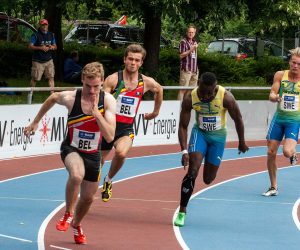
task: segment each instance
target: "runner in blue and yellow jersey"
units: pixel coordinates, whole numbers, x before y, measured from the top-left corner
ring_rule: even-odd
[[[298,47],[290,51],[291,55],[289,62],[289,70],[275,72],[272,88],[270,92],[269,101],[277,103],[277,109],[274,115],[267,134],[268,146],[268,155],[267,164],[271,185],[269,189],[261,195],[268,196],[274,196],[278,195],[276,155],[281,142],[284,137],[283,148],[283,155],[290,159],[291,165],[296,165],[297,161],[296,148],[298,138],[300,122],[300,107],[299,103],[300,95],[300,48]]]
[[[113,95],[116,99],[116,126],[115,137],[113,141],[109,143],[103,140],[101,147],[103,158],[102,164],[106,156],[114,146],[115,150],[114,156],[108,173],[104,180],[102,195],[102,200],[105,202],[109,201],[112,195],[112,179],[121,168],[132,145],[134,137],[133,123],[143,96],[148,90],[154,94],[154,107],[152,112],[144,114],[144,119],[149,120],[154,119],[159,113],[163,98],[163,87],[152,78],[139,73],[139,69],[142,65],[146,55],[146,51],[141,45],[135,44],[131,44],[126,48],[124,56],[124,62],[125,68],[122,70],[114,73],[106,78],[103,86],[103,90]]]
[[[68,111],[68,133],[61,145],[61,158],[64,163],[69,175],[65,190],[66,200],[66,210],[63,216],[56,225],[56,229],[60,231],[67,231],[70,225],[73,227],[74,239],[76,244],[87,244],[86,236],[83,232],[81,222],[91,206],[99,186],[100,174],[100,163],[101,161],[100,148],[101,141],[103,137],[108,141],[112,141],[114,137],[116,124],[115,114],[116,102],[112,95],[101,90],[104,79],[104,72],[102,64],[98,62],[93,62],[86,65],[83,69],[81,78],[83,85],[82,90],[77,90],[57,92],[51,94],[43,104],[31,124],[24,129],[24,133],[28,136],[34,133],[38,127],[39,122],[42,118],[56,103],[65,106]]]
[[[183,226],[186,213],[186,208],[193,191],[195,182],[201,165],[204,158],[203,180],[206,185],[210,184],[216,177],[222,158],[226,141],[226,110],[234,121],[239,140],[238,151],[245,153],[249,147],[245,144],[244,135],[244,126],[241,114],[237,103],[231,93],[225,90],[225,88],[217,84],[216,76],[213,73],[207,72],[202,74],[198,82],[198,87],[185,94],[183,99],[179,125],[179,140],[182,151],[182,164],[184,167],[188,166],[188,171],[183,179],[181,187],[181,192],[180,209],[177,217],[174,223],[177,226]],[[192,110],[195,110],[196,116],[196,121],[190,136],[189,145],[187,145],[187,132]]]

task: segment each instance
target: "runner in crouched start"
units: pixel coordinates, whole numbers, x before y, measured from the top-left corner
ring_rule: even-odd
[[[174,222],[175,226],[184,226],[186,214],[186,208],[193,192],[196,179],[203,160],[204,158],[203,181],[207,185],[213,182],[216,177],[223,155],[226,142],[226,111],[234,121],[239,140],[238,151],[244,153],[248,150],[244,137],[244,126],[241,113],[237,103],[232,94],[223,87],[217,84],[216,76],[213,73],[207,72],[202,74],[198,82],[198,87],[189,92],[184,95],[180,116],[178,137],[182,151],[182,164],[185,169],[188,165],[188,172],[184,177],[181,184],[181,196],[179,212]],[[187,146],[187,132],[192,110],[195,110],[195,124],[191,132],[189,144]]]
[[[56,103],[65,106],[68,111],[68,122],[67,120],[68,131],[67,135],[61,146],[61,157],[65,165],[69,175],[65,190],[66,202],[66,210],[64,215],[56,225],[56,229],[60,231],[67,231],[71,224],[74,232],[74,239],[76,244],[87,244],[86,236],[83,232],[81,225],[81,221],[87,213],[94,199],[94,196],[98,189],[100,178],[100,146],[102,137],[109,141],[113,140],[114,136],[116,123],[115,118],[115,110],[116,104],[115,100],[111,94],[100,91],[104,78],[104,72],[102,64],[96,62],[87,64],[83,69],[82,74],[82,80],[83,86],[82,90],[55,92],[45,101],[37,115],[29,126],[25,128],[24,133],[28,136],[36,131],[40,120]],[[78,198],[79,192],[81,197]]]
[[[113,147],[116,149],[111,164],[109,171],[104,180],[102,195],[102,200],[105,202],[109,201],[112,195],[112,179],[121,168],[129,151],[132,146],[134,137],[133,123],[143,96],[148,90],[154,94],[154,108],[152,113],[145,114],[144,117],[147,120],[153,119],[158,116],[163,98],[163,88],[153,78],[143,75],[138,72],[139,68],[141,67],[146,56],[146,52],[142,46],[135,44],[131,44],[125,49],[124,61],[125,67],[123,71],[116,72],[106,78],[103,87],[104,91],[111,93],[115,98],[117,103],[116,114],[116,129],[114,141],[108,144],[104,139],[102,142],[101,148],[103,157],[102,164],[104,163],[105,158]]]

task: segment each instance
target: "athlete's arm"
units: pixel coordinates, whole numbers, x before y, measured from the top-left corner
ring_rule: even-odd
[[[105,80],[103,84],[103,88],[102,86],[103,91],[108,92],[106,93],[111,93],[115,88],[117,84],[118,80],[118,77],[117,72],[113,74],[108,76]]]
[[[116,114],[115,116],[116,110],[116,102],[114,98],[111,94],[107,93],[105,93],[104,102],[104,107],[105,109],[104,116],[100,113],[97,107],[97,105],[94,105],[94,107],[92,110],[92,115],[95,117],[100,130],[103,136],[107,142],[111,142],[114,138],[115,134],[116,122]]]
[[[249,149],[245,142],[244,133],[244,125],[241,113],[238,105],[233,95],[228,91],[226,91],[224,95],[223,106],[227,109],[230,116],[233,120],[235,124],[236,131],[238,135],[239,141],[239,145],[238,147],[239,153],[241,152],[245,153]]]
[[[153,94],[154,92],[154,108],[152,112],[153,113],[146,113],[144,116],[145,119],[148,120],[152,119],[158,116],[163,99],[163,89],[161,85],[152,78],[151,77],[147,77],[143,75],[144,82],[145,84],[144,88],[144,92],[151,91]]]
[[[56,103],[67,107],[69,113],[73,105],[75,97],[75,91],[64,91],[62,92],[56,92],[51,94],[42,105],[38,113],[34,119],[29,126],[25,127],[24,132],[25,135],[28,136],[31,134],[35,134],[34,133],[38,127],[38,124],[42,118]]]
[[[181,150],[187,150],[187,133],[188,127],[190,120],[191,115],[192,105],[191,91],[187,91],[184,95],[181,107],[180,117],[178,135],[179,141],[181,148]],[[182,164],[184,167],[188,166],[189,162],[189,155],[186,153],[182,155]]]
[[[273,82],[269,96],[269,100],[272,102],[280,102],[281,100],[281,98],[279,94],[280,84],[282,77],[283,77],[284,71],[277,71],[274,76]]]

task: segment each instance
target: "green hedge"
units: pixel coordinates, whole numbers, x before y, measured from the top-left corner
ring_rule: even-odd
[[[224,85],[228,84],[251,85],[256,85],[271,84],[274,73],[279,70],[288,68],[288,64],[279,58],[272,57],[268,57],[257,59],[250,58],[243,61],[239,62],[227,56],[219,54],[214,54],[200,53],[198,60],[200,73],[210,71],[215,73],[220,83]],[[3,78],[29,76],[31,67],[31,52],[25,44],[9,43],[0,40],[0,77]],[[110,74],[122,68],[123,62],[123,49],[114,49],[92,46],[83,46],[76,44],[65,44],[64,49],[65,57],[73,50],[78,50],[80,55],[80,64],[85,64],[92,61],[99,61],[103,63],[105,69],[106,75]],[[179,58],[178,51],[173,48],[168,49],[162,49],[160,53],[159,67],[159,71],[152,75],[155,79],[163,85],[173,86],[177,86],[179,81]]]

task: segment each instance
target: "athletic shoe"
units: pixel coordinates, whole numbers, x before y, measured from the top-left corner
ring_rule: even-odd
[[[109,200],[112,196],[112,182],[108,182],[104,181],[102,192],[102,200],[105,202],[109,201]]]
[[[73,230],[75,243],[78,244],[86,244],[87,242],[85,234],[84,234],[82,229],[80,225],[76,227],[75,228],[72,224]]]
[[[290,164],[294,166],[295,165],[297,164],[298,159],[296,153],[294,155],[290,157]]]
[[[56,225],[56,229],[60,231],[67,231],[69,227],[71,222],[73,219],[73,215],[69,212],[65,212],[65,214],[64,215]]]
[[[184,226],[185,219],[186,213],[182,212],[179,212],[174,222],[174,225],[177,226],[181,227]]]
[[[262,193],[262,195],[267,197],[270,196],[277,196],[278,194],[278,189],[274,188],[275,187],[270,187],[266,192]]]

